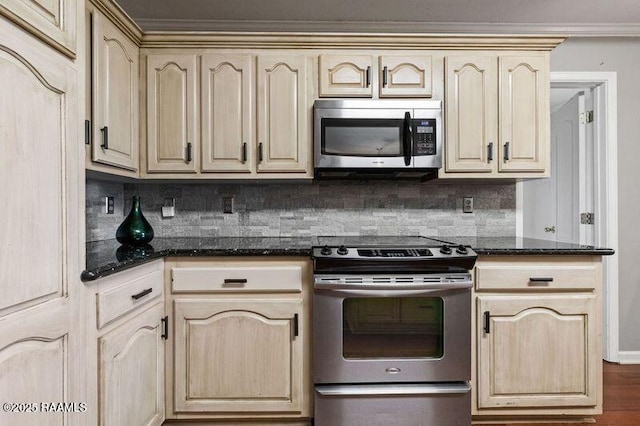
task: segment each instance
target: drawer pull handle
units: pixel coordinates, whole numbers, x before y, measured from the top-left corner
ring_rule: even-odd
[[[529,280],[532,283],[546,283],[553,282],[554,279],[551,277],[530,277]]]
[[[249,281],[246,279],[224,279],[224,281],[223,285],[226,286],[233,286],[242,287]]]
[[[137,300],[151,293],[154,290],[151,288],[149,288],[144,290],[139,293],[132,295],[132,299]]]

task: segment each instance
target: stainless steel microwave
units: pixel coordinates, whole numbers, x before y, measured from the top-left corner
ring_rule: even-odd
[[[427,100],[316,100],[314,104],[314,173],[316,178],[418,178],[425,180],[437,177],[437,171],[442,165],[443,134],[442,129],[442,108],[441,101]]]

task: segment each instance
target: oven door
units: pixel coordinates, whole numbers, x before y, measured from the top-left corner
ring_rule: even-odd
[[[397,286],[378,286],[373,290],[346,288],[316,288],[314,294],[314,370],[314,384],[354,383],[451,382],[471,380],[471,284],[470,279],[468,283],[458,283],[445,289],[443,285],[397,290]]]

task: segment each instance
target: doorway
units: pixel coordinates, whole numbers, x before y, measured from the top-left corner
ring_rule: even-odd
[[[516,227],[518,236],[613,248],[617,253],[617,209],[617,142],[616,73],[571,72],[561,73],[551,72],[551,97],[553,101],[551,113],[551,178],[521,181],[516,184]],[[608,361],[619,362],[618,335],[618,261],[617,255],[603,257],[603,358]]]

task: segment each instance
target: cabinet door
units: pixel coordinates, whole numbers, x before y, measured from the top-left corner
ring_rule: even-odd
[[[548,59],[542,56],[528,57],[507,56],[499,58],[500,115],[500,151],[499,172],[545,172],[549,166],[550,131],[549,124],[550,115],[549,106],[549,78]]]
[[[248,55],[204,55],[201,60],[202,117],[202,172],[250,172],[254,169],[253,154],[255,145],[254,139],[253,90],[254,85],[252,57]]]
[[[422,56],[418,55],[406,56],[399,56],[385,55],[380,57],[380,97],[430,97],[432,93],[432,63],[431,56]]]
[[[175,375],[174,394],[175,412],[275,412],[286,413],[301,412],[301,404],[303,372],[302,350],[303,335],[296,335],[296,319],[301,312],[302,300],[257,299],[206,301],[179,299],[174,302],[175,339],[174,354]]]
[[[157,305],[108,333],[99,339],[99,360],[100,426],[160,426],[164,420],[164,344],[161,336],[162,332],[161,321],[163,314],[163,304]]]
[[[258,172],[306,172],[308,160],[307,155],[310,142],[308,128],[308,116],[306,94],[306,57],[299,55],[289,56],[258,56],[257,108],[258,120]]]
[[[138,126],[139,107],[138,94],[139,68],[139,48],[112,23],[98,11],[93,14],[94,30],[93,40],[94,88],[94,133],[92,149],[92,160],[98,162],[136,171],[138,167],[138,143],[139,139]]]
[[[196,173],[199,154],[199,133],[197,117],[198,109],[198,100],[196,84],[196,55],[148,55],[147,60],[147,168],[148,172],[177,172]]]
[[[320,84],[319,97],[372,97],[373,93],[372,80],[373,55],[320,55],[319,60],[319,78]]]
[[[497,158],[497,109],[498,98],[497,79],[497,58],[490,56],[467,57],[461,56],[450,56],[445,58],[446,103],[446,172],[477,172],[490,173],[496,169]]]
[[[74,56],[76,49],[77,11],[77,0],[3,0],[0,4],[0,15],[5,15],[12,21],[17,23],[69,56]]]
[[[597,345],[598,331],[596,320],[596,297],[592,295],[536,296],[482,296],[478,297],[477,313],[478,335],[478,378],[477,383],[479,408],[497,408],[596,406],[598,366],[601,358]]]

